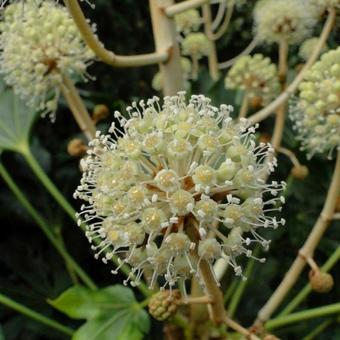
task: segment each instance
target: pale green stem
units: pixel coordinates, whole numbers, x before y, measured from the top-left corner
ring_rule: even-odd
[[[239,283],[235,291],[229,304],[227,309],[228,313],[228,316],[232,319],[236,311],[242,296],[248,283],[248,280],[244,280]],[[250,258],[247,264],[246,269],[244,274],[246,278],[250,277],[254,267],[255,262],[255,258]],[[256,248],[254,252],[254,256],[258,256],[257,255],[259,251],[259,248]]]
[[[72,220],[77,221],[76,217],[76,213],[72,206],[68,202],[64,197],[59,190],[50,179],[46,174],[37,161],[33,155],[28,147],[26,149],[22,148],[21,152],[31,169],[47,190],[54,198],[57,202],[71,218]]]
[[[229,286],[224,295],[224,304],[226,304],[234,292],[237,286],[238,280],[237,282],[237,278],[234,277],[232,282]]]
[[[312,290],[311,285],[307,284],[290,302],[278,315],[278,317],[284,316],[289,314],[290,313],[299,306],[299,305],[308,295]],[[323,272],[327,272],[339,261],[340,257],[340,247],[338,247],[332,255],[327,261],[321,268],[322,273]]]
[[[270,320],[264,325],[267,330],[272,330],[278,328],[283,327],[287,325],[305,320],[327,316],[332,314],[336,314],[340,313],[340,303],[337,303],[329,305],[320,307],[299,312],[294,313],[289,315],[280,317]]]
[[[327,319],[316,327],[306,336],[301,340],[311,340],[313,339],[320,334],[330,325],[334,322],[334,319]]]
[[[2,294],[0,294],[0,303],[26,316],[38,322],[55,329],[65,334],[72,336],[74,332],[74,330],[68,327],[63,325],[58,322],[51,319],[15,301],[9,298]]]
[[[50,229],[47,222],[44,219],[35,209],[20,189],[16,184],[2,163],[0,163],[0,174],[3,179],[16,197],[37,224],[48,239],[65,261],[65,264],[70,264],[77,274],[87,286],[91,289],[95,289],[97,288],[93,281],[89,277],[75,261],[58,240],[56,236]]]

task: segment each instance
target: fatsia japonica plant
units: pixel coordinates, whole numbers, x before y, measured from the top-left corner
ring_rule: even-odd
[[[339,0],[182,0],[149,0],[148,4],[131,0],[120,2],[64,0],[15,0],[1,2],[0,23],[0,133],[1,216],[4,234],[0,250],[0,260],[6,269],[0,280],[0,338],[15,339],[137,340],[142,339],[340,339],[339,268],[340,249],[337,229],[340,211],[340,93]]]

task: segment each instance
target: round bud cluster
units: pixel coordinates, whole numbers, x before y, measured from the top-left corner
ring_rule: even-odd
[[[280,86],[276,65],[272,63],[268,57],[265,57],[261,54],[256,54],[252,56],[241,56],[229,71],[225,79],[225,87],[229,89],[239,89],[244,91],[249,99],[255,98],[259,98],[262,106],[268,104],[275,96],[279,94]]]
[[[42,111],[42,115],[50,114],[53,120],[57,106],[60,90],[60,86],[63,82],[63,75],[86,79],[86,68],[94,57],[93,52],[87,48],[72,19],[65,8],[54,1],[47,0],[45,1],[27,0],[24,5],[20,2],[14,2],[5,8],[0,26],[0,73],[4,75],[5,81],[14,88],[15,92],[30,106]]]
[[[211,44],[209,40],[205,34],[199,32],[197,33],[191,33],[186,36],[181,43],[182,45],[182,54],[190,56],[195,59],[199,59],[205,56],[208,56],[210,52],[211,48]]]
[[[202,22],[199,12],[197,9],[192,9],[185,11],[175,16],[175,20],[177,31],[186,35],[193,31],[197,31],[199,28]]]
[[[190,84],[188,80],[190,78],[192,65],[191,62],[188,58],[182,57],[181,58],[181,65],[182,75],[184,79],[185,83],[185,87],[188,88],[190,87]],[[157,91],[162,91],[163,87],[163,80],[161,72],[157,72],[154,76],[152,80],[152,88]]]
[[[332,276],[328,273],[321,272],[319,271],[315,271],[311,270],[309,273],[309,280],[312,288],[315,292],[322,293],[328,293],[333,288],[334,284],[334,280]]]
[[[300,42],[310,34],[316,22],[309,0],[260,0],[257,4],[254,11],[255,29],[256,33],[260,39],[268,43],[278,43],[283,40],[290,44],[295,44]]]
[[[333,150],[339,147],[340,143],[340,98],[339,94],[340,88],[340,47],[335,50],[331,50],[321,56],[320,61],[316,62],[306,74],[304,81],[299,86],[300,91],[299,96],[296,100],[292,101],[290,109],[291,113],[291,117],[295,123],[295,127],[299,133],[299,138],[302,143],[302,148],[307,150],[310,158],[316,153],[320,153],[329,152],[329,157]]]
[[[90,149],[84,165],[85,171],[74,197],[88,202],[81,207],[78,219],[88,225],[87,238],[98,245],[91,246],[96,252],[95,258],[101,256],[105,263],[117,254],[121,262],[113,274],[126,262],[132,269],[125,283],[138,284],[143,273],[150,273],[149,279],[151,288],[155,285],[157,278],[161,277],[164,284],[161,288],[170,287],[195,275],[200,279],[199,264],[204,260],[211,266],[216,259],[225,258],[239,276],[243,276],[241,267],[237,264],[237,257],[242,254],[253,257],[250,247],[257,243],[267,249],[270,242],[259,235],[259,228],[276,228],[285,222],[273,216],[274,211],[279,211],[284,199],[278,194],[284,189],[284,183],[273,182],[267,183],[263,180],[276,166],[273,147],[264,143],[255,145],[255,127],[249,127],[246,118],[235,123],[230,116],[232,107],[223,104],[218,108],[211,105],[210,100],[202,95],[192,96],[187,103],[184,92],[180,92],[177,96],[165,97],[162,106],[157,96],[127,108],[127,114],[115,113],[115,118],[120,124],[119,129],[114,122],[109,131],[111,135],[97,134],[97,138],[90,142]]]
[[[301,45],[298,53],[300,58],[306,61],[308,60],[310,56],[313,52],[318,43],[319,39],[318,37],[313,37],[304,41]],[[324,46],[321,51],[321,53],[323,53],[327,51],[327,46]]]
[[[179,290],[166,290],[155,293],[152,297],[151,296],[148,306],[150,314],[157,320],[164,321],[175,314],[181,301],[181,295]]]

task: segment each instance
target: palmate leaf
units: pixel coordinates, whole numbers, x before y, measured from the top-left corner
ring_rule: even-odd
[[[72,339],[75,340],[107,340],[111,339],[122,340],[126,339],[139,340],[143,338],[144,334],[148,332],[149,326],[149,318],[147,313],[143,310],[135,299],[134,295],[131,289],[118,285],[114,285],[95,291],[79,286],[72,287],[63,293],[56,299],[49,303],[62,312],[73,318],[79,319],[87,319],[87,322],[76,331]]]
[[[34,121],[37,115],[35,111],[25,105],[23,101],[16,96],[11,89],[4,89],[0,93],[0,149],[16,151],[20,151],[28,145],[29,134]],[[0,90],[2,87],[0,83]]]

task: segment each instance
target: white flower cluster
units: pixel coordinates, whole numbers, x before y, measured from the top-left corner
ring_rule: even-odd
[[[332,8],[332,7],[336,8],[340,8],[340,0],[310,0],[315,9],[317,15],[322,15],[328,8]]]
[[[191,83],[187,82],[191,75],[191,70],[192,66],[191,62],[188,58],[182,57],[181,58],[181,63],[182,75],[184,79],[185,84],[185,88],[189,88]],[[154,76],[152,80],[152,88],[157,91],[161,91],[163,88],[163,78],[161,72],[157,72]]]
[[[285,184],[274,181],[268,185],[261,178],[273,171],[276,164],[272,147],[263,143],[257,146],[254,140],[255,127],[249,127],[245,118],[235,123],[230,116],[231,106],[223,105],[218,108],[210,105],[210,100],[202,95],[193,95],[187,104],[184,91],[175,96],[165,98],[162,107],[157,97],[136,103],[127,109],[128,119],[118,112],[114,115],[120,126],[113,123],[110,129],[110,135],[97,134],[97,138],[91,142],[81,183],[74,196],[86,201],[79,214],[79,224],[83,221],[88,225],[87,236],[90,242],[96,241],[92,248],[97,251],[96,257],[102,256],[105,263],[115,254],[119,255],[122,264],[127,263],[133,268],[125,283],[131,280],[133,285],[137,285],[143,273],[148,276],[151,289],[159,276],[163,278],[164,287],[173,287],[178,281],[183,282],[194,275],[200,276],[199,267],[200,261],[205,260],[211,265],[219,258],[226,258],[237,274],[242,276],[242,271],[235,259],[242,254],[252,258],[252,252],[248,247],[256,242],[266,248],[271,243],[257,233],[260,228],[276,228],[285,222],[271,215],[273,211],[279,210],[283,199],[279,194]]]
[[[329,157],[332,151],[340,146],[340,48],[339,46],[337,49],[329,51],[321,56],[320,61],[316,62],[307,73],[304,80],[299,86],[300,91],[298,99],[291,104],[291,116],[299,133],[302,144],[302,149],[307,149],[310,158],[316,153],[320,153],[329,152]]]
[[[316,22],[313,10],[309,0],[260,0],[257,4],[254,10],[255,29],[256,33],[260,39],[268,43],[278,43],[283,40],[290,44],[295,44],[300,42],[309,35],[310,35]]]
[[[268,57],[265,57],[261,54],[256,54],[252,56],[241,56],[229,71],[225,79],[225,87],[229,89],[239,89],[245,91],[249,99],[256,97],[261,100],[261,105],[263,106],[267,104],[275,98],[275,96],[279,94],[280,90],[280,85],[276,65],[272,63]]]
[[[175,20],[177,31],[186,35],[193,31],[197,31],[199,28],[202,22],[199,11],[196,9],[192,9],[185,11],[175,16]]]
[[[5,7],[2,20],[0,24],[0,73],[4,75],[5,81],[14,88],[15,92],[31,106],[41,111],[43,115],[50,114],[53,119],[60,91],[59,87],[63,81],[63,75],[68,75],[72,77],[85,79],[87,67],[94,57],[92,51],[87,48],[66,9],[52,1],[46,0],[42,1],[28,0],[23,4],[16,2]]]

